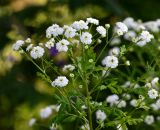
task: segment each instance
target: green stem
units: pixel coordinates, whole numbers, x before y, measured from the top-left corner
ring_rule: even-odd
[[[49,76],[46,74],[45,70],[43,70],[39,65],[38,66],[36,62],[34,62],[34,60],[28,56],[28,54],[24,52],[25,56],[38,68],[46,77],[49,83],[53,82],[51,81]]]
[[[98,56],[95,63],[97,63],[97,62],[103,53],[107,46],[112,40],[114,37],[114,35],[111,37],[109,41],[108,40],[108,32],[106,38],[106,43],[102,50]]]
[[[92,121],[92,113],[90,105],[90,96],[88,86],[86,80],[85,81],[86,92],[87,98],[87,104],[88,112],[89,122],[90,130],[93,130]]]

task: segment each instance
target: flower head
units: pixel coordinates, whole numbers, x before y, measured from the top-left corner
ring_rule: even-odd
[[[148,91],[148,94],[151,99],[156,99],[158,96],[158,91],[154,89],[152,89]]]
[[[29,44],[26,49],[26,51],[30,51],[32,49],[33,45],[34,44]]]
[[[123,23],[121,22],[117,22],[116,25],[117,30],[121,30],[123,32],[121,33],[126,33],[128,31],[128,27]]]
[[[136,23],[132,17],[128,17],[122,22],[130,29],[135,29],[137,26],[137,21]]]
[[[63,28],[59,27],[59,25],[55,24],[53,24],[53,25],[47,28],[46,33],[46,37],[50,37],[49,38],[53,35],[55,37],[59,35],[63,34],[64,30]]]
[[[36,119],[35,118],[31,118],[28,123],[29,127],[31,127],[36,123]]]
[[[54,48],[54,42],[55,42],[54,38],[51,38],[47,43],[46,41],[45,47],[48,47],[46,48],[51,49],[53,46]]]
[[[69,41],[68,41],[64,39],[63,39],[57,43],[56,44],[56,49],[60,52],[67,52],[68,50]]]
[[[121,102],[120,100],[117,106],[119,108],[127,107],[126,106],[127,104],[125,100],[121,100]]]
[[[68,38],[74,38],[72,37],[76,36],[76,29],[72,28],[73,27],[68,27],[65,31],[64,35]]]
[[[139,104],[137,104],[137,100],[135,99],[133,99],[130,101],[130,105],[134,107],[135,107]]]
[[[52,86],[63,87],[67,86],[67,85],[69,81],[65,76],[58,76],[51,84]]]
[[[129,40],[131,40],[135,38],[136,36],[136,35],[135,31],[129,31],[124,35],[124,39]]]
[[[82,20],[78,21],[75,21],[71,26],[75,29],[79,31],[80,30],[84,29],[88,29],[88,23],[87,23]]]
[[[99,20],[92,18],[87,18],[87,23],[96,24],[94,25],[99,25]]]
[[[70,64],[66,65],[65,65],[62,70],[65,71],[69,70],[67,71],[73,71],[75,68],[76,67]]]
[[[158,80],[159,82],[159,77],[155,77],[151,82],[151,84],[153,87],[157,87],[159,84]]]
[[[14,51],[18,51],[20,47],[22,47],[24,43],[24,41],[22,40],[17,40],[19,41],[15,41],[17,42],[13,44],[12,48]]]
[[[103,111],[99,110],[97,110],[96,113],[96,119],[99,120],[104,121],[105,120],[107,116],[106,115]]]
[[[144,122],[148,125],[150,125],[154,123],[154,116],[152,115],[148,115],[147,117],[146,115]]]
[[[99,34],[103,37],[106,37],[106,29],[102,26],[98,26],[96,29]]]
[[[139,38],[140,39],[143,41],[148,42],[150,42],[152,38],[153,40],[154,36],[147,31],[142,31],[142,32]]]
[[[109,51],[109,55],[113,56],[111,55],[115,56],[118,56],[120,52],[120,48],[119,47],[115,47],[110,50]]]
[[[40,110],[40,117],[43,119],[47,118],[52,114],[52,110],[51,107],[47,107],[45,108],[44,108]]]
[[[105,57],[102,61],[102,64],[106,66],[106,67],[115,68],[118,66],[118,58],[114,56],[109,56]]]
[[[45,52],[43,48],[39,46],[35,46],[37,47],[33,47],[33,48],[30,52],[31,57],[34,59],[40,58],[44,55],[44,51]]]
[[[91,34],[87,32],[83,32],[81,36],[80,37],[81,42],[85,44],[91,44],[92,40],[92,35]]]
[[[114,94],[112,95],[111,95],[106,98],[106,102],[109,103],[110,103],[111,106],[115,104],[116,104],[119,99],[118,95]]]

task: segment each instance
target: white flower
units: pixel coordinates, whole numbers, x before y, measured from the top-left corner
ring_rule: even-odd
[[[33,45],[34,44],[29,44],[26,49],[26,51],[30,51],[32,49]]]
[[[51,107],[47,107],[40,110],[40,116],[42,119],[46,119],[47,118],[52,114],[52,111]]]
[[[59,35],[63,34],[64,30],[63,28],[59,27],[59,25],[55,24],[53,24],[53,25],[47,28],[46,32],[46,36],[49,37],[53,35],[55,37]]]
[[[123,23],[121,22],[117,22],[116,24],[116,28],[120,30],[124,33],[126,33],[128,31],[128,27]]]
[[[150,105],[151,108],[155,111],[157,111],[159,109],[157,105],[153,103],[153,104]]]
[[[123,34],[122,30],[121,29],[117,29],[116,32],[118,36],[122,36]]]
[[[81,36],[80,37],[81,42],[85,44],[91,44],[92,40],[92,35],[91,34],[87,32],[83,32]]]
[[[36,119],[35,118],[31,118],[28,123],[28,124],[31,128],[36,122]]]
[[[46,42],[45,47],[47,47],[48,49],[52,49],[50,48],[54,47],[54,43],[55,42],[50,41]]]
[[[130,66],[130,61],[128,59],[125,63],[126,66]]]
[[[147,31],[142,31],[142,32],[138,38],[139,40],[137,43],[137,45],[141,46],[141,47],[145,45],[146,45],[146,43],[150,42],[152,38],[153,40],[154,36]]]
[[[115,68],[118,66],[118,58],[114,56],[106,56],[102,61],[102,65],[105,65],[106,67]]]
[[[67,52],[68,50],[69,41],[68,41],[64,39],[63,39],[57,43],[56,44],[56,49],[60,52]]]
[[[152,89],[148,91],[148,94],[151,99],[156,99],[158,96],[158,91],[154,89]]]
[[[158,21],[148,21],[150,22],[145,22],[144,25],[147,29],[148,30],[156,33],[159,32],[159,26],[157,22]]]
[[[45,52],[43,48],[39,46],[36,46],[35,48],[34,46],[30,53],[31,57],[34,59],[40,58],[44,55],[44,51]]]
[[[71,26],[75,29],[79,31],[80,30],[84,29],[88,29],[88,23],[87,23],[82,20],[78,21],[75,21]]]
[[[160,100],[159,98],[156,102],[156,106],[157,106],[159,110],[160,108]]]
[[[129,31],[124,35],[124,39],[129,40],[131,40],[135,38],[136,36],[136,35],[135,31]]]
[[[148,115],[147,117],[146,115],[144,122],[148,125],[150,125],[154,123],[154,116],[152,115]]]
[[[137,26],[137,24],[132,17],[127,17],[123,22],[127,27],[131,29],[135,29]]]
[[[81,130],[90,130],[89,124],[85,124],[81,126]]]
[[[15,41],[17,42],[13,44],[12,49],[15,51],[19,50],[19,48],[23,46],[24,42],[23,40],[17,40],[19,41]]]
[[[105,24],[105,28],[108,29],[110,28],[110,24]]]
[[[106,98],[106,102],[109,103],[110,103],[111,106],[117,103],[119,99],[118,95],[114,94],[112,95],[111,95]]]
[[[64,35],[68,38],[74,38],[72,37],[76,36],[76,29],[71,28],[73,27],[68,27],[65,31]]]
[[[145,30],[146,29],[144,25],[141,24],[143,23],[137,23],[136,29],[135,27],[134,30],[138,31]]]
[[[67,85],[69,81],[65,76],[58,76],[51,84],[52,86],[63,87]]]
[[[137,44],[138,46],[143,47],[145,44],[146,46],[146,41],[138,41]]]
[[[120,52],[120,48],[119,47],[115,47],[109,50],[109,55],[113,56],[111,55],[115,56],[118,56]]]
[[[136,99],[132,99],[130,102],[130,105],[134,107],[137,107],[138,103],[137,105],[137,100]]]
[[[70,64],[66,65],[65,65],[62,70],[65,71],[69,70],[67,71],[73,71],[75,68],[76,67]]]
[[[152,38],[153,40],[154,36],[147,31],[142,31],[142,32],[139,37],[139,38],[141,41],[150,42]]]
[[[106,29],[102,26],[98,26],[96,29],[99,34],[103,37],[106,37]]]
[[[117,37],[113,39],[110,44],[113,45],[119,45],[121,42],[120,38]]]
[[[150,88],[152,87],[151,84],[152,83],[147,83],[146,82],[145,87]]]
[[[28,38],[24,41],[27,43],[31,43],[31,38]]]
[[[99,110],[97,110],[96,113],[96,119],[99,120],[104,121],[105,120],[107,116],[106,115],[103,111]]]
[[[126,107],[127,103],[126,105],[126,101],[122,100],[120,102],[119,100],[117,107],[120,108]]]
[[[159,84],[158,80],[159,82],[159,78],[157,77],[156,77],[151,81],[151,85],[154,87],[157,87]]]
[[[94,25],[99,25],[99,20],[92,18],[87,18],[87,23],[96,24]]]
[[[131,86],[131,82],[130,81],[126,81],[122,86],[122,87],[126,88]]]

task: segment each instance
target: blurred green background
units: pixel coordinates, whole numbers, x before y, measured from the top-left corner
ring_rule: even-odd
[[[41,41],[45,35],[45,30],[50,24],[57,23],[61,25],[69,24],[76,20],[84,19],[90,17],[98,18],[102,24],[109,23],[113,23],[116,21],[122,20],[126,17],[130,16],[136,19],[141,19],[144,21],[150,20],[154,20],[160,18],[160,0],[0,0],[0,130],[29,130],[28,124],[28,120],[34,115],[36,115],[40,108],[55,102],[53,98],[54,90],[50,87],[46,83],[36,76],[36,68],[28,61],[22,58],[19,54],[12,51],[11,47],[14,42],[19,39],[23,39],[29,37],[36,39],[37,43]]]

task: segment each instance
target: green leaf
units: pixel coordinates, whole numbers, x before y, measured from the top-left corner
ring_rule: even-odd
[[[43,73],[39,72],[37,72],[37,76],[38,76],[49,83],[50,83],[50,78],[45,76]]]
[[[143,122],[143,119],[139,118],[134,118],[128,117],[130,118],[127,118],[126,122],[130,125],[137,125],[139,123]]]
[[[65,122],[72,122],[76,120],[77,118],[77,116],[76,115],[72,115],[67,117],[62,121]]]
[[[127,50],[126,49],[125,45],[124,45],[120,47],[120,57],[124,55]]]

